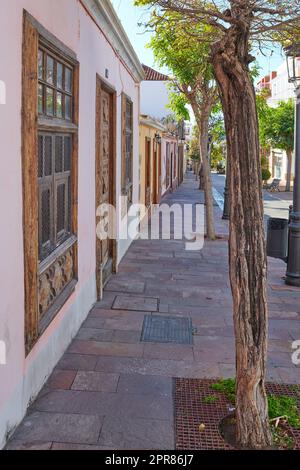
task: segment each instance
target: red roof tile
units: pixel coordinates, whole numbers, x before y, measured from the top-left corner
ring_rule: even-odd
[[[167,81],[171,79],[168,76],[156,71],[150,67],[143,64],[143,66],[142,64],[145,74],[145,79],[143,80],[150,81]]]

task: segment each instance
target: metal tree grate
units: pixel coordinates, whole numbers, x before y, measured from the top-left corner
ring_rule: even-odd
[[[221,420],[228,415],[233,405],[231,404],[223,393],[212,389],[211,385],[221,379],[202,379],[174,378],[174,399],[176,450],[234,450],[231,446],[224,441],[219,431],[219,425]],[[295,385],[271,383],[266,383],[266,390],[268,394],[281,395],[292,397],[299,399],[300,387]],[[290,428],[295,441],[295,449],[300,450],[300,429]],[[200,424],[206,427],[202,430],[199,428]],[[213,401],[208,399],[212,397],[216,398]]]
[[[141,341],[148,342],[172,343],[181,344],[193,344],[193,334],[192,321],[190,318],[165,316],[161,315],[146,315],[144,319],[141,338]]]

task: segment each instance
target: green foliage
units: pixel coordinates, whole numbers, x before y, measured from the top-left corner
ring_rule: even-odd
[[[176,116],[177,120],[182,120],[189,121],[190,119],[190,114],[188,108],[187,110],[187,105],[188,103],[185,96],[182,94],[178,94],[178,92],[170,91],[169,96],[169,102],[168,107]]]
[[[190,158],[195,161],[199,161],[200,159],[199,137],[199,130],[197,126],[196,125],[193,129],[192,138],[190,142],[189,158]]]
[[[291,450],[295,447],[294,446],[295,443],[293,438],[287,434],[286,430],[282,429],[280,426],[276,427],[273,425],[272,427],[271,425],[271,430],[273,439],[273,443],[277,449],[282,450]]]
[[[288,151],[292,151],[294,148],[294,121],[295,111],[294,102],[291,98],[288,102],[280,102],[278,106],[273,111],[271,114],[271,126],[270,131],[268,136],[273,147],[283,150]]]
[[[257,106],[259,121],[260,144],[264,147],[271,146],[286,151],[293,151],[294,147],[294,120],[295,112],[294,103],[292,99],[286,102],[280,102],[276,108],[269,107],[266,100],[268,96],[264,93],[257,95]]]
[[[300,429],[300,414],[299,409],[300,401],[299,397],[298,400],[292,397],[280,395],[280,396],[270,394],[268,397],[268,402],[269,418],[270,420],[281,417],[285,417],[288,422],[292,427],[296,429]],[[230,378],[228,379],[223,379],[211,385],[211,389],[224,393],[226,397],[231,403],[235,404],[236,387],[236,383],[235,379]]]
[[[262,181],[266,181],[265,182],[269,180],[271,177],[271,172],[267,169],[262,169]]]
[[[212,384],[211,387],[213,390],[218,391],[224,393],[226,397],[230,402],[235,403],[235,395],[236,383],[235,379],[229,378],[228,379],[224,379],[219,381],[219,382]]]
[[[176,115],[179,120],[189,120],[190,116],[188,111],[187,104],[192,104],[196,119],[199,123],[200,108],[201,104],[207,102],[209,96],[212,101],[211,93],[213,97],[216,89],[210,57],[210,44],[207,42],[199,41],[197,35],[210,35],[213,31],[213,27],[209,25],[198,22],[190,22],[178,12],[174,11],[154,8],[151,12],[151,15],[147,27],[154,32],[148,45],[152,50],[154,54],[156,62],[159,66],[168,68],[174,78],[170,86],[170,102],[169,107]],[[152,3],[148,1],[136,0],[135,5],[146,5]]]
[[[164,11],[159,14],[155,11],[153,11],[149,25],[155,32],[150,41],[149,46],[153,51],[158,64],[169,68],[180,84],[183,84],[192,88],[200,75],[207,80],[211,80],[213,77],[212,67],[209,60],[209,56],[210,50],[209,45],[198,40],[197,34],[201,34],[212,29],[208,26],[184,21],[181,14],[173,11]]]
[[[267,103],[267,99],[268,95],[264,89],[262,92],[256,95],[256,100],[257,108],[259,123],[259,134],[260,144],[263,148],[267,148],[270,146],[269,141],[268,134],[268,130],[270,121],[271,109]]]
[[[222,168],[225,168],[226,164],[224,157],[223,147],[220,145],[216,143],[213,143],[211,149],[210,157],[211,163],[211,168],[216,169],[218,169],[218,165],[222,165]]]
[[[286,396],[282,396],[268,395],[269,419],[274,419],[278,417],[286,417],[287,421],[293,428],[300,429],[300,414],[297,406],[297,402],[294,398]]]
[[[218,398],[217,396],[212,394],[213,395],[208,395],[204,397],[203,401],[206,405],[207,404],[213,403],[219,400],[219,396]]]
[[[211,163],[211,168],[217,169],[218,164],[222,163],[225,168],[226,164],[225,160],[226,146],[226,136],[224,123],[224,119],[219,102],[213,109],[209,122],[209,133],[212,137],[212,141],[210,157]]]
[[[268,169],[268,162],[267,158],[263,157],[261,159],[261,166],[266,169]]]

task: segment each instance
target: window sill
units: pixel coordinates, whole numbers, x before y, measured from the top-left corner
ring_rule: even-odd
[[[59,132],[72,132],[74,133],[78,131],[78,127],[71,121],[61,119],[53,117],[38,116],[38,126],[39,130],[49,130],[53,131],[57,130]]]
[[[76,243],[77,239],[76,235],[71,235],[65,242],[60,245],[45,259],[39,263],[38,274],[39,276],[49,269],[50,266],[54,263],[57,258],[64,254],[64,252],[68,250],[70,248]]]

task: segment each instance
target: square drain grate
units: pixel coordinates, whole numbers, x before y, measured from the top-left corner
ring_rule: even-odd
[[[144,318],[141,341],[146,342],[174,343],[181,344],[193,344],[193,334],[192,321],[190,318],[182,317],[175,317],[159,315],[146,315]]]

